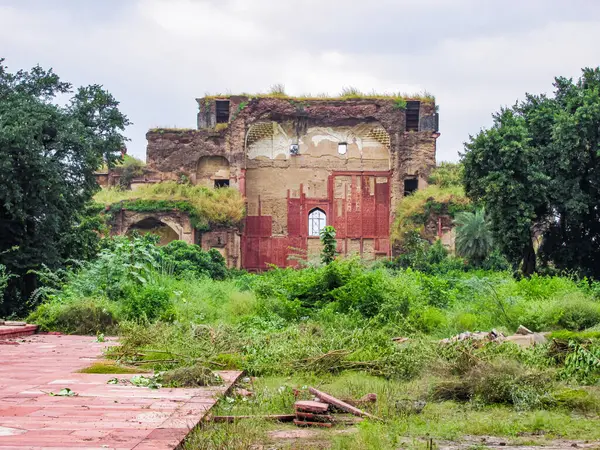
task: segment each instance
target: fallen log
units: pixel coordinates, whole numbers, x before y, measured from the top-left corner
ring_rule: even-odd
[[[351,405],[328,394],[311,387],[309,387],[309,392],[317,397],[322,401],[326,403],[330,404],[342,410],[359,417],[366,417],[375,420],[382,421],[382,419],[367,412],[361,410]]]
[[[284,422],[292,422],[297,416],[293,414],[285,414],[283,415],[266,415],[252,416],[248,415],[240,416],[216,416],[208,417],[207,420],[218,423],[232,423],[238,420],[251,419],[256,419],[273,421]]]

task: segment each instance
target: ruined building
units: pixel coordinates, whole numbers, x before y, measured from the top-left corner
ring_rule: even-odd
[[[391,97],[309,99],[263,96],[231,96],[199,98],[198,129],[152,129],[147,134],[147,183],[181,179],[185,175],[192,183],[213,187],[228,186],[239,190],[246,200],[247,210],[243,226],[196,232],[181,211],[154,213],[133,212],[121,216],[117,229],[122,232],[139,222],[167,226],[172,229],[171,237],[198,243],[205,249],[218,248],[227,258],[229,265],[251,270],[263,270],[270,264],[283,266],[296,264],[291,255],[319,253],[320,249],[319,230],[326,225],[332,225],[337,231],[338,253],[346,255],[357,253],[366,258],[387,257],[392,253],[389,236],[396,203],[404,196],[426,185],[428,173],[435,165],[436,141],[438,135],[438,115],[432,98],[402,99]]]

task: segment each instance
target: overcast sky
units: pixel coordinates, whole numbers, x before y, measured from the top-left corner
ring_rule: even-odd
[[[77,85],[100,83],[116,97],[134,125],[128,129],[130,155],[145,157],[145,132],[152,127],[196,127],[196,98],[208,93],[264,92],[274,83],[283,83],[289,95],[324,93],[337,94],[345,86],[354,86],[364,91],[403,92],[429,91],[435,95],[440,108],[440,137],[438,141],[438,160],[457,160],[465,139],[491,123],[491,113],[522,98],[525,92],[551,92],[554,75],[577,77],[582,67],[600,65],[600,0],[145,0],[0,0],[0,53],[11,71],[39,64],[53,69],[65,80]]]

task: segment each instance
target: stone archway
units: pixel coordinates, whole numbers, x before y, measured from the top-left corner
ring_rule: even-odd
[[[181,240],[190,244],[195,243],[195,233],[188,213],[181,211],[163,211],[145,212],[126,210],[122,210],[118,217],[116,222],[113,227],[113,233],[118,234],[127,234],[134,230],[143,233],[152,232],[162,237],[161,244],[169,242],[173,240]]]
[[[196,183],[208,187],[220,187],[229,185],[230,173],[230,164],[226,157],[212,155],[210,156],[204,156],[199,159],[196,172]]]
[[[157,235],[160,239],[158,245],[165,245],[172,241],[181,239],[180,232],[173,228],[172,224],[170,225],[154,217],[147,217],[139,221],[130,225],[126,233],[128,235],[135,231],[141,234],[145,234],[149,233]]]

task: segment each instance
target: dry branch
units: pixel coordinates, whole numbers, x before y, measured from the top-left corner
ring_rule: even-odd
[[[311,387],[309,387],[309,392],[317,397],[321,400],[349,413],[359,417],[366,417],[375,420],[382,421],[382,419],[375,416],[371,414],[361,410],[328,394]]]

